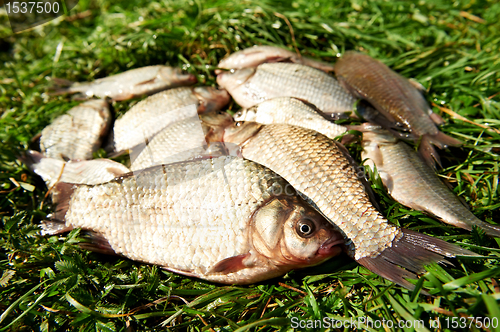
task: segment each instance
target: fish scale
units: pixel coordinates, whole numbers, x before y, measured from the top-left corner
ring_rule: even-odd
[[[151,140],[138,155],[134,160],[131,155],[131,170],[135,171],[159,164],[165,164],[187,160],[197,156],[201,155],[205,152],[206,148],[205,136],[198,116],[195,116],[175,122],[158,133]]]
[[[200,102],[192,90],[193,89],[182,87],[158,93],[143,100],[135,105],[120,118],[115,121],[113,131],[114,147],[115,151],[127,150],[147,141],[152,136],[173,122],[197,115],[196,106]]]
[[[461,142],[439,131],[435,123],[442,123],[442,119],[438,115],[433,113],[420,91],[405,78],[392,70],[381,62],[361,53],[348,51],[337,61],[334,70],[337,78],[342,85],[357,97],[367,100],[376,110],[366,107],[364,103],[358,103],[358,110],[366,119],[379,124],[389,129],[394,129],[401,125],[411,132],[411,136],[415,141],[419,141],[419,151],[429,165],[434,168],[434,162],[440,163],[440,158],[433,145],[442,149],[449,146],[461,146]],[[407,136],[400,133],[398,135]]]
[[[43,129],[40,140],[40,148],[42,153],[48,157],[57,159],[82,160],[92,159],[92,155],[100,146],[103,137],[109,128],[111,121],[111,114],[107,102],[102,100],[91,100],[72,108],[67,113],[55,119],[50,125]]]
[[[218,84],[227,89],[239,105],[247,108],[266,100],[278,97],[293,97],[305,100],[314,105],[327,114],[350,112],[352,111],[355,98],[340,85],[335,78],[317,69],[299,64],[287,63],[264,63],[253,69],[248,69],[237,70],[233,73],[227,72],[219,74],[217,78]]]
[[[215,216],[221,218],[221,227],[229,221],[220,216],[234,216],[234,212],[227,214],[227,204],[232,202],[242,204],[242,213],[246,213],[263,201],[256,201],[253,196],[241,197],[234,193],[239,192],[236,182],[226,186],[220,186],[223,177],[221,172],[212,173],[212,164],[208,161],[201,173],[197,170],[192,176],[184,177],[182,170],[166,171],[167,180],[163,181],[164,174],[160,172],[146,172],[136,180],[151,191],[166,190],[165,194],[160,194],[162,200],[157,200],[149,195],[138,192],[135,181],[124,179],[121,184],[117,183],[111,185],[111,191],[115,197],[123,196],[123,200],[117,199],[115,206],[116,208],[136,202],[141,199],[141,205],[133,206],[130,215],[126,216],[126,222],[116,224],[121,226],[119,233],[127,233],[131,235],[130,230],[147,237],[150,230],[158,230],[158,224],[151,216],[159,216],[155,211],[157,207],[166,214],[165,218],[160,219],[165,228],[172,224],[171,220],[179,220],[180,224],[189,224],[190,219],[200,221],[209,220]],[[73,226],[100,229],[99,224],[106,219],[101,217],[93,221],[83,215],[92,209],[94,199],[90,199],[95,195],[102,195],[97,188],[81,187],[75,193],[78,200],[72,200],[70,209],[66,218]],[[176,238],[181,237],[184,243],[191,243],[194,235],[189,226],[177,228],[173,225],[170,229],[168,236],[163,240],[169,244],[166,248],[156,247],[156,252],[172,253],[179,242]],[[143,238],[140,242],[118,245],[114,249],[118,252],[134,259],[147,255],[149,248]],[[190,190],[194,190],[201,198],[207,190],[215,190],[214,196],[222,198],[224,203],[215,210],[211,203],[206,209],[198,208],[203,206],[202,202],[187,200],[187,195]],[[238,241],[232,239],[227,243],[228,251],[235,252],[242,249],[238,247]],[[120,242],[111,233],[107,233],[106,237],[111,243]],[[156,265],[166,260],[161,255],[151,259]],[[179,193],[175,192],[175,186],[182,185],[186,190]],[[174,257],[172,262],[176,265],[183,263],[175,259],[185,259],[182,257]],[[217,261],[219,253],[215,252],[211,257]],[[111,214],[120,215],[119,210],[111,210]],[[217,236],[214,232],[207,229],[209,236]],[[270,174],[263,171],[260,175],[264,178]],[[228,164],[228,168],[242,166],[238,165]],[[108,219],[108,228],[112,225],[113,221]],[[185,269],[191,269],[192,265],[185,265]],[[241,170],[237,170],[234,176],[238,176]],[[163,200],[176,203],[162,203]],[[143,221],[144,225],[135,230]],[[216,162],[215,167],[223,167]],[[207,181],[214,186],[206,186]],[[100,205],[93,205],[97,210]],[[144,243],[147,249],[143,250]],[[110,195],[105,191],[104,195]],[[114,208],[111,204],[110,209]],[[203,186],[200,182],[204,182]]]

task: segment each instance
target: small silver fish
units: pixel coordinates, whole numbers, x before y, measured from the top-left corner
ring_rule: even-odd
[[[56,89],[54,94],[75,93],[79,93],[88,98],[94,97],[107,98],[118,101],[126,100],[143,95],[150,95],[166,89],[195,84],[197,80],[195,76],[184,72],[180,69],[161,65],[157,65],[133,69],[119,74],[98,79],[92,82],[84,82],[80,83],[66,82],[60,79],[55,80],[56,84],[71,84],[68,87]]]
[[[455,257],[455,255],[475,255],[470,251],[450,244],[444,241],[393,225],[376,209],[370,198],[370,188],[363,184],[364,174],[359,175],[359,169],[344,147],[339,143],[313,130],[283,124],[263,125],[252,122],[238,122],[225,130],[224,141],[240,145],[242,156],[269,168],[285,179],[316,209],[345,236],[348,254],[368,269],[390,280],[410,289],[415,287],[404,278],[416,278],[418,274],[425,272],[424,265],[434,262],[445,262],[444,257]]]
[[[196,116],[200,113],[213,111],[219,109],[228,103],[230,97],[226,91],[208,87],[200,87],[192,88],[182,87],[161,92],[149,97],[135,105],[120,118],[116,120],[113,129],[111,144],[106,148],[117,153],[123,151],[135,148],[139,145],[147,143],[153,136],[169,125],[177,121]]]
[[[50,125],[43,129],[40,139],[40,149],[47,157],[65,160],[81,160],[92,159],[92,155],[100,146],[103,138],[106,134],[111,124],[111,114],[106,100],[91,100],[70,109],[67,113],[56,118]]]
[[[332,139],[342,134],[347,131],[346,127],[338,125],[325,119],[322,115],[319,114],[317,109],[311,105],[309,105],[298,99],[289,97],[278,97],[263,102],[250,108],[239,111],[234,116],[234,121],[251,121],[263,124],[286,124],[298,126],[319,132]]]
[[[432,168],[427,165],[412,148],[403,142],[399,141],[387,131],[372,128],[373,131],[363,132],[363,146],[362,159],[369,159],[364,163],[372,168],[376,167],[379,174],[390,195],[398,202],[413,209],[426,212],[438,218],[442,221],[460,228],[471,230],[474,225],[482,229],[490,236],[500,237],[500,227],[483,222],[467,209],[447,186],[442,183]]]
[[[255,46],[233,53],[226,58],[220,61],[218,65],[219,68],[230,69],[240,69],[254,67],[258,66],[259,64],[273,62],[291,62],[306,65],[327,72],[333,71],[334,67],[332,65],[306,57],[282,48],[274,46],[268,46]]]
[[[336,115],[348,112],[352,112],[355,98],[340,85],[335,78],[317,69],[299,64],[287,63],[264,63],[255,68],[249,68],[221,73],[217,76],[217,83],[228,91],[238,104],[245,108],[251,107],[266,100],[279,97],[292,97],[304,100],[314,105],[324,113],[328,115]]]
[[[223,128],[231,124],[233,121],[230,115],[225,112],[212,112],[212,113],[196,115],[173,123],[155,135],[143,150],[139,150],[137,156],[135,156],[135,150],[131,155],[131,170],[139,170],[156,165],[165,164],[189,160],[209,153],[213,154],[215,147],[207,153],[209,143],[222,141]]]
[[[127,167],[117,162],[107,159],[99,159],[80,161],[73,161],[65,162],[61,160],[47,157],[36,151],[29,150],[21,159],[32,171],[44,180],[48,188],[52,187],[58,182],[66,182],[70,183],[91,185],[98,184],[110,181],[120,175],[130,172]]]
[[[89,249],[122,255],[134,260],[159,265],[171,271],[220,283],[235,284],[248,284],[282,275],[292,269],[316,265],[341,252],[342,238],[321,215],[312,209],[291,190],[289,195],[285,194],[287,183],[273,172],[253,162],[233,157],[220,157],[152,167],[140,172],[130,173],[107,183],[91,186],[59,183],[53,191],[60,192],[59,209],[52,215],[53,220],[43,223],[44,232],[48,234],[61,232],[77,227],[93,232],[95,244],[86,245]],[[66,227],[61,227],[61,221],[65,221]]]
[[[364,54],[350,51],[344,54],[337,62],[335,66],[335,73],[339,81],[354,95],[367,101],[374,106],[381,116],[378,117],[371,112],[372,119],[366,118],[387,128],[403,126],[410,131],[415,141],[421,139],[419,150],[428,164],[434,166],[434,160],[440,163],[439,156],[433,147],[434,144],[441,149],[450,146],[460,146],[461,142],[439,131],[435,123],[440,121],[438,115],[433,113],[420,91],[406,78],[393,71],[383,63]]]

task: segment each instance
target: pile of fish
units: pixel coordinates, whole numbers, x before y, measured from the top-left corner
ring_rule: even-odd
[[[440,157],[433,147],[459,146],[461,142],[440,132],[437,126],[443,120],[432,112],[418,87],[380,62],[362,53],[346,52],[334,66],[273,46],[256,46],[230,55],[221,61],[216,72],[220,89],[209,87],[187,87],[196,83],[194,76],[166,66],[144,67],[87,83],[71,83],[61,80],[69,87],[57,89],[56,93],[72,93],[118,101],[145,95],[151,95],[133,106],[111,126],[111,114],[106,99],[93,99],[72,109],[42,131],[39,152],[29,151],[21,158],[50,188],[55,210],[42,224],[42,234],[60,234],[77,227],[87,232],[91,242],[81,244],[86,248],[161,266],[171,271],[220,283],[252,283],[281,275],[293,269],[319,264],[343,251],[373,272],[410,289],[415,286],[409,281],[425,271],[424,265],[434,262],[443,263],[456,256],[478,256],[472,252],[441,240],[393,225],[381,213],[364,173],[337,138],[349,139],[347,131],[353,129],[363,132],[363,159],[378,172],[390,195],[401,204],[431,214],[444,222],[469,230],[476,225],[492,236],[500,237],[500,227],[483,222],[473,215],[435,174],[434,168]],[[131,159],[128,167],[108,159],[92,159],[92,155],[101,145],[111,156],[128,153]],[[332,121],[341,118],[356,117],[354,109],[369,122],[356,126],[340,126]],[[231,98],[244,108],[232,116],[224,110]],[[419,155],[404,140],[419,143]]]

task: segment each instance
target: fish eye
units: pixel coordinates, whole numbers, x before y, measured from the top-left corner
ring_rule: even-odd
[[[241,110],[235,113],[236,118],[237,117],[238,117],[242,116],[243,112]]]
[[[235,126],[238,127],[242,126],[243,125],[243,121],[237,121],[239,122],[235,122]]]
[[[305,238],[307,238],[313,235],[315,231],[315,227],[314,223],[311,220],[307,219],[303,219],[305,220],[300,220],[296,225],[296,231],[299,236]]]

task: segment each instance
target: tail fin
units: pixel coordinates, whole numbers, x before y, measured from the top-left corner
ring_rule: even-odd
[[[40,233],[42,236],[49,235],[57,235],[61,234],[66,233],[72,230],[74,228],[71,226],[66,226],[65,222],[64,221],[54,220],[43,220],[41,223],[40,227],[41,229]]]
[[[38,151],[29,150],[24,154],[17,158],[26,165],[29,169],[36,174],[41,177],[49,188],[53,186],[58,180],[60,178],[65,165],[65,162],[61,160],[46,157]]]
[[[74,82],[69,80],[58,78],[52,78],[51,80],[53,84],[51,88],[49,89],[51,90],[50,95],[59,95],[69,93],[73,92],[71,90],[72,85],[76,82]]]
[[[449,146],[461,146],[462,142],[447,135],[439,131],[437,135],[423,135],[419,147],[419,151],[425,162],[431,167],[435,170],[435,161],[441,167],[441,162],[438,154],[434,147],[435,146],[441,149],[445,148]]]
[[[402,229],[403,235],[400,239],[393,242],[392,246],[387,248],[377,256],[372,258],[368,257],[361,258],[358,262],[373,272],[408,289],[413,290],[415,286],[406,279],[417,279],[417,275],[426,272],[424,266],[434,262],[445,264],[452,264],[445,258],[453,258],[456,256],[478,256],[478,254],[468,250],[435,238],[406,229]]]
[[[430,142],[441,149],[451,146],[459,146],[463,144],[462,142],[443,133],[443,132],[439,131],[438,134],[429,137]]]
[[[40,163],[43,158],[45,158],[45,156],[39,152],[32,150],[28,150],[27,152],[18,157],[18,159],[22,162],[27,165],[27,166],[31,171],[35,171],[36,165]]]
[[[70,231],[74,227],[65,225],[66,218],[65,217],[68,210],[71,197],[74,191],[78,186],[74,184],[62,182],[58,182],[53,188],[52,193],[52,198],[53,202],[57,204],[55,212],[47,216],[49,220],[42,221],[41,228],[42,228],[41,235],[54,235],[64,233]]]

